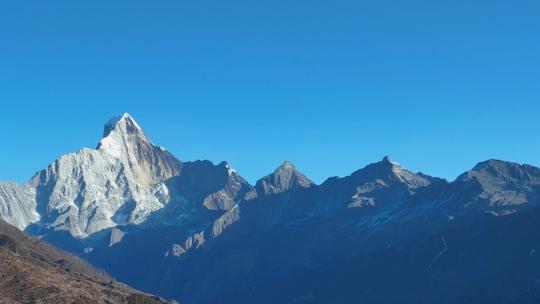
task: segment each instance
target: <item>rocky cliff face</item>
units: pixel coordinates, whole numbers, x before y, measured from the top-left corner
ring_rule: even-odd
[[[36,210],[41,216],[41,220],[33,226],[34,231],[46,230],[64,230],[76,237],[83,238],[107,228],[133,223],[142,223],[151,213],[164,207],[170,201],[168,189],[163,182],[169,178],[180,173],[182,164],[165,150],[151,143],[134,120],[129,115],[125,114],[109,121],[105,127],[104,137],[96,149],[85,148],[76,153],[64,155],[32,178],[28,186],[36,190]]]
[[[129,114],[123,114],[112,119],[105,125],[104,130],[103,137],[96,150],[104,152],[120,160],[131,172],[134,177],[143,185],[155,185],[180,174],[182,163],[162,147],[154,145],[144,133],[141,128]]]
[[[455,182],[455,188],[451,188],[451,192],[466,195],[458,201],[449,199],[450,204],[454,206],[463,206],[465,210],[474,210],[490,213],[494,215],[506,215],[514,213],[520,210],[532,207],[536,203],[540,201],[539,193],[540,185],[540,169],[529,165],[523,165],[496,160],[489,160],[480,163],[471,170],[459,176]]]
[[[26,228],[29,224],[37,222],[40,218],[39,214],[36,210],[36,198],[35,200],[36,193],[35,188],[28,185],[20,185],[13,182],[0,182],[0,218],[6,221],[20,229]]]
[[[297,187],[302,187],[306,188],[315,184],[312,181],[296,169],[294,165],[290,161],[285,161],[282,165],[277,168],[273,173],[268,175],[257,181],[255,188],[259,196],[263,196],[281,193]]]
[[[167,179],[180,174],[183,164],[162,148],[155,145],[149,140],[138,125],[127,113],[113,119],[106,124],[103,138],[96,149],[85,148],[75,153],[66,154],[55,161],[45,169],[39,172],[26,185],[2,184],[0,194],[0,215],[5,220],[21,229],[33,224],[32,231],[39,233],[44,230],[68,231],[73,236],[83,238],[107,228],[133,223],[141,223],[153,212],[164,207],[170,200],[168,188],[164,183]]]

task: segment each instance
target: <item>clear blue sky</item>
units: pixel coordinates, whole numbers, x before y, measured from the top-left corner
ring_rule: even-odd
[[[451,179],[484,159],[497,158],[540,166],[540,1],[461,1],[262,0],[254,1],[0,1],[0,120],[0,180],[25,181],[60,155],[84,147],[94,147],[100,139],[103,125],[112,115],[130,112],[154,142],[165,147],[182,160],[209,159],[215,162],[227,160],[251,182],[271,171],[285,159],[292,160],[299,169],[318,182],[335,175],[343,176],[387,154],[411,169]]]

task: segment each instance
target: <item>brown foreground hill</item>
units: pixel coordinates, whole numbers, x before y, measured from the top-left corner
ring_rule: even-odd
[[[59,304],[63,303],[86,304],[116,303],[137,304],[155,304],[163,302],[156,298],[137,291],[123,284],[116,282],[105,273],[96,269],[80,258],[57,249],[43,241],[29,236],[10,225],[0,220],[0,304],[31,303],[44,303]]]

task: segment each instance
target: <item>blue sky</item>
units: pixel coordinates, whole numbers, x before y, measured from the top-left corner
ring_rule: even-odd
[[[342,176],[388,155],[413,170],[452,179],[478,162],[492,157],[540,166],[540,1],[525,1],[350,1],[346,0],[252,1],[131,1],[0,1],[0,116],[0,129],[3,144],[0,150],[0,180],[25,181],[60,155],[96,145],[101,136],[103,124],[115,114],[129,111],[155,143],[165,147],[182,160],[209,159],[215,162],[227,160],[251,182],[270,172],[285,159],[291,160],[299,169],[319,183],[329,176]]]

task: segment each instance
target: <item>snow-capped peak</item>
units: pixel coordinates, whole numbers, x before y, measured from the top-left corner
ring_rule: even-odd
[[[109,120],[106,124],[108,126],[115,126],[116,124],[122,120],[127,119],[132,119],[132,117],[127,112],[119,115],[116,115]]]
[[[112,118],[105,124],[103,137],[107,137],[111,132],[119,127],[119,126],[124,125],[128,125],[132,127],[134,129],[138,131],[142,132],[142,129],[132,117],[132,116],[127,113],[124,113],[120,115],[117,115]]]
[[[105,124],[104,131],[104,135],[97,148],[119,159],[131,150],[129,146],[142,141],[150,145],[153,145],[143,132],[141,128],[133,118],[127,113],[113,117]]]
[[[152,213],[164,207],[170,201],[169,190],[163,182],[180,173],[182,163],[171,154],[151,143],[139,126],[129,114],[125,113],[114,117],[105,124],[104,135],[96,149],[83,149],[78,152],[64,155],[33,177],[28,187],[6,187],[0,184],[0,218],[6,218],[24,228],[29,224],[39,221],[45,226],[60,230],[67,230],[74,236],[83,238],[98,231],[118,225],[142,223]],[[18,207],[5,216],[3,197],[8,197],[13,201],[21,201]],[[35,207],[42,204],[47,213],[41,214]],[[16,220],[6,217],[14,214],[18,216]],[[38,188],[43,192],[42,197],[37,195]]]
[[[138,178],[150,183],[161,181],[165,177],[169,177],[177,174],[179,169],[179,163],[177,159],[165,150],[153,144],[150,140],[144,133],[141,128],[129,114],[126,113],[115,117],[108,122],[105,126],[105,135],[97,147],[98,150],[118,159],[125,165],[135,170]]]

